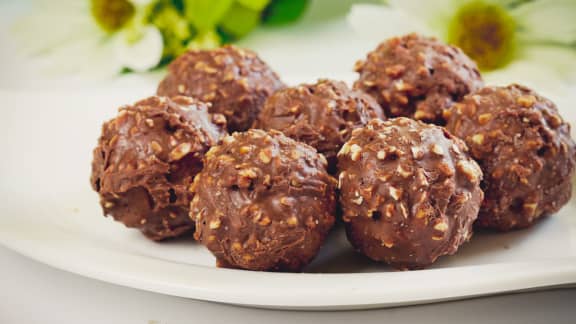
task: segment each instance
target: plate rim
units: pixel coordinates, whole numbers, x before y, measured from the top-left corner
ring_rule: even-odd
[[[557,258],[545,260],[487,264],[409,271],[357,273],[277,273],[215,268],[160,259],[152,259],[147,256],[132,254],[122,249],[116,250],[95,246],[89,241],[84,241],[62,228],[54,227],[50,233],[58,238],[50,240],[26,237],[26,231],[9,230],[9,226],[1,226],[0,244],[27,257],[55,268],[86,277],[122,286],[169,295],[206,301],[258,308],[304,310],[344,310],[381,308],[429,303],[530,290],[576,285],[576,257]],[[80,255],[84,261],[87,257],[91,262],[74,262]],[[136,271],[141,267],[151,268],[155,271]],[[259,282],[257,289],[250,289],[254,282]],[[75,242],[74,247],[66,246],[66,242]],[[106,267],[93,267],[95,264],[106,264]],[[437,282],[449,277],[449,281]]]

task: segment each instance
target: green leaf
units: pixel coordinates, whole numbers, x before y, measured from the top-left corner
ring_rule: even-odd
[[[197,34],[195,38],[193,39],[187,44],[187,48],[192,49],[206,49],[215,48],[221,45],[221,40],[219,34],[214,30],[209,30],[204,32]]]
[[[150,22],[159,29],[163,36],[164,44],[164,49],[163,58],[172,58],[177,56],[186,51],[186,45],[193,36],[193,30],[191,30],[187,20],[168,0],[155,6],[152,11]]]
[[[228,34],[234,38],[240,38],[244,36],[254,29],[258,24],[260,20],[260,12],[248,8],[243,6],[238,3],[235,3],[226,14],[223,18],[219,26],[224,32]]]
[[[270,4],[265,10],[263,16],[263,23],[269,25],[280,25],[290,23],[296,21],[303,13],[307,7],[309,0],[273,0]]]
[[[198,30],[203,31],[213,29],[231,7],[233,0],[185,0],[184,3],[185,16]]]
[[[217,27],[217,32],[220,37],[222,44],[226,44],[234,42],[236,39],[235,37],[229,34],[223,30],[222,29],[221,27]]]
[[[264,9],[270,2],[270,0],[237,0],[238,3],[247,8],[256,11],[260,11]]]
[[[178,12],[183,14],[184,12],[184,0],[159,0],[162,1],[166,1],[170,2],[171,6],[173,6]]]

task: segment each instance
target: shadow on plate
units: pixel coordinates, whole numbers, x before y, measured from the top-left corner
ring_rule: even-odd
[[[555,238],[549,234],[559,231],[558,226],[562,226],[561,222],[556,222],[544,219],[530,228],[505,233],[481,230],[476,232],[470,242],[463,245],[455,255],[440,257],[437,262],[428,269],[477,265],[489,263],[500,263],[526,260],[527,255],[534,255],[534,249],[537,245],[541,250],[543,245],[558,246],[558,242],[554,242]],[[338,224],[328,238],[316,259],[306,268],[304,272],[315,273],[387,272],[396,270],[385,264],[373,261],[354,250],[347,240],[343,224]],[[542,237],[550,238],[542,243]],[[542,235],[536,235],[537,231]]]

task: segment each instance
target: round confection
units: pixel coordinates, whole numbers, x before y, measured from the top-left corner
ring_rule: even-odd
[[[129,227],[141,230],[145,236],[153,240],[160,240],[178,236],[193,229],[195,224],[189,217],[189,206],[192,195],[188,190],[193,178],[202,169],[202,158],[205,152],[225,134],[225,117],[218,114],[212,115],[207,112],[208,105],[187,97],[176,97],[169,99],[162,97],[151,97],[119,109],[118,116],[103,125],[101,136],[93,153],[91,183],[94,190],[98,192],[104,213]]]
[[[355,83],[355,88],[361,89],[374,97],[385,110],[388,118],[402,116],[443,125],[442,114],[443,109],[447,108],[467,94],[481,87],[483,83],[479,72],[475,63],[458,48],[444,44],[433,38],[424,37],[414,34],[390,39],[382,43],[373,51],[368,54],[366,60],[357,62],[355,69],[359,74],[359,78]]]
[[[360,91],[349,89],[345,82],[326,80],[320,80],[314,84],[304,84],[278,91],[268,98],[254,126],[256,128],[281,130],[287,136],[310,145],[315,148],[327,158],[330,172],[334,174],[336,165],[336,155],[345,141],[350,138],[352,130],[364,125],[373,118],[384,118],[382,109],[374,99]]]
[[[473,94],[466,96],[463,101],[445,112],[448,130],[465,141],[470,149],[471,155],[479,164],[484,172],[483,188],[485,192],[485,197],[476,225],[503,231],[527,227],[542,217],[554,213],[570,200],[575,162],[575,145],[570,135],[570,126],[560,116],[554,103],[525,87],[518,85],[511,85],[506,87],[486,87]]]
[[[223,139],[222,144],[212,148],[206,155],[204,169],[196,178],[191,188],[195,194],[191,206],[191,215],[196,221],[196,239],[206,246],[216,257],[218,266],[263,271],[299,271],[313,259],[335,221],[335,180],[326,172],[326,159],[311,147],[288,138],[280,132],[253,129],[243,133],[236,133]]]
[[[267,97],[277,90],[285,86],[275,72],[252,51],[231,46],[225,46],[221,48],[209,50],[192,50],[182,55],[170,64],[167,75],[157,88],[157,94],[163,96],[171,96],[180,95],[191,96],[212,104],[209,112],[223,114],[227,118],[229,131],[245,131],[252,125]]]
[[[472,234],[472,226],[477,216],[483,196],[480,186],[482,173],[478,165],[469,157],[465,144],[440,127],[401,117],[386,121],[374,120],[364,127],[354,131],[352,137],[342,148],[338,155],[340,201],[343,212],[343,218],[349,240],[356,249],[373,260],[386,262],[399,269],[415,269],[430,265],[440,256],[454,254],[463,243],[469,240]]]

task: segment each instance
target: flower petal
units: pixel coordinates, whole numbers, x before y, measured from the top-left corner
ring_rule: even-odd
[[[346,18],[348,23],[352,28],[356,32],[363,38],[379,42],[391,37],[414,32],[420,33],[426,35],[434,36],[432,31],[408,13],[398,9],[379,5],[363,4],[355,4],[351,9]]]
[[[137,42],[130,44],[126,41],[126,37],[121,33],[114,39],[115,45],[115,52],[117,60],[125,67],[138,72],[146,71],[157,66],[162,57],[163,47],[163,39],[159,30],[155,27],[151,25],[143,27],[141,38]]]
[[[95,37],[92,35],[85,37],[56,48],[45,55],[38,57],[30,63],[38,67],[39,71],[55,77],[63,75],[76,76],[82,76],[83,78],[96,79],[109,78],[115,75],[119,72],[121,67],[114,59],[114,53],[111,51],[110,40],[100,37]]]
[[[78,12],[79,10],[83,10],[89,13],[91,4],[90,5],[90,1],[64,0],[55,1],[53,0],[33,0],[31,4],[34,7],[38,10],[43,12],[47,10],[53,12],[59,12],[63,13]]]
[[[425,1],[417,0],[388,0],[390,7],[400,10],[413,16],[423,23],[436,30],[437,33],[443,34],[444,30],[447,26],[447,22],[454,14],[459,7],[470,1],[471,0],[429,0]]]
[[[566,81],[571,82],[576,82],[576,57],[576,49],[569,47],[555,46],[549,45],[551,46],[534,46],[526,47],[521,54],[524,59],[539,63],[545,66]]]
[[[120,73],[123,66],[122,62],[115,57],[116,49],[114,39],[108,38],[99,43],[94,52],[90,53],[89,60],[90,64],[84,64],[83,68],[81,69],[80,74],[86,75],[94,79],[110,79],[117,76]]]
[[[526,3],[512,10],[511,13],[517,20],[520,25],[524,39],[542,41],[553,41],[565,43],[570,43],[576,41],[576,1],[572,0],[540,0]]]
[[[531,51],[524,51],[520,57],[505,68],[482,74],[487,84],[501,85],[505,85],[513,83],[519,83],[540,91],[549,93],[556,92],[560,89],[566,88],[568,85],[567,75],[560,73],[565,71],[560,71],[564,68],[570,69],[574,72],[575,68],[571,67],[567,67],[569,62],[565,59],[560,58],[565,55],[570,55],[570,53],[552,53],[555,51],[550,51],[546,56],[542,50],[536,50],[532,49]],[[565,62],[555,66],[558,62],[552,65],[550,60],[555,60]],[[575,79],[574,73],[571,78]]]
[[[40,1],[31,13],[17,20],[12,27],[12,32],[18,41],[19,49],[23,51],[26,55],[36,55],[67,43],[87,34],[93,34],[99,36],[103,35],[99,28],[89,17],[89,10],[83,6],[76,5],[64,6],[58,1],[53,3],[54,5],[50,8],[44,1]]]
[[[560,79],[544,66],[540,64],[536,64],[529,60],[517,60],[510,64],[505,68],[483,73],[483,78],[487,84],[503,86],[513,83],[519,83],[534,88],[540,89],[549,85],[553,88],[560,83]]]
[[[147,6],[157,1],[155,0],[129,0],[133,5],[142,7]]]

